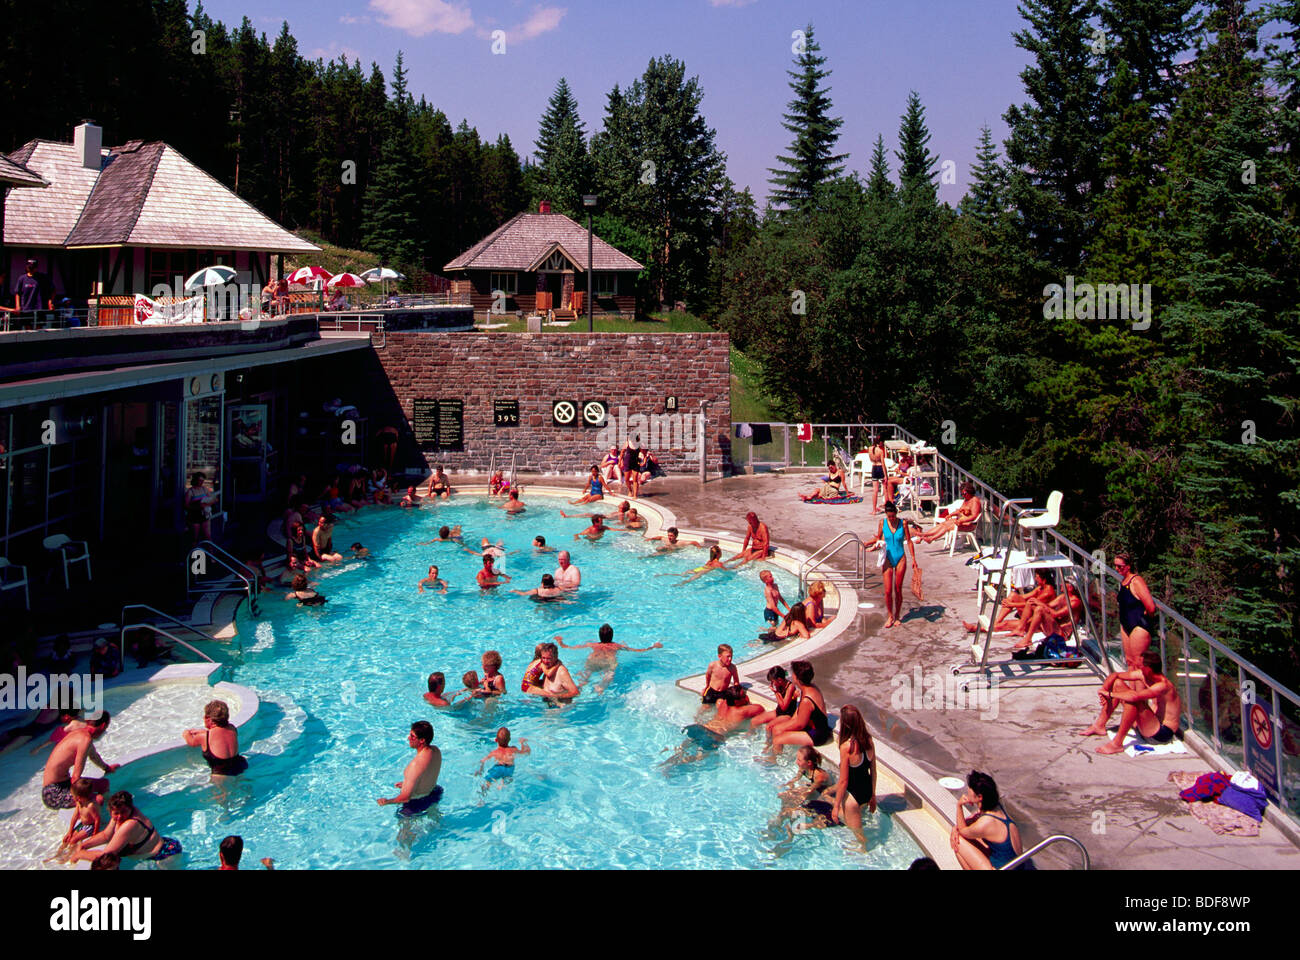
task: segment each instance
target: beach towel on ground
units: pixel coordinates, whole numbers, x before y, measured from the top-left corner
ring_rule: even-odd
[[[825,499],[815,496],[808,497],[807,499],[803,499],[804,503],[837,505],[844,504],[854,504],[862,502],[863,497],[855,495],[850,495],[829,499]]]
[[[1216,772],[1199,775],[1193,785],[1179,792],[1181,799],[1190,802],[1208,801],[1215,800],[1229,784],[1229,780],[1222,773]]]
[[[1125,740],[1125,753],[1131,757],[1161,755],[1184,754],[1188,752],[1184,744],[1178,738],[1163,744],[1149,742],[1131,730]]]
[[[1244,814],[1216,803],[1191,802],[1189,812],[1216,835],[1228,835],[1238,837],[1257,837],[1260,832],[1260,825]],[[1199,778],[1212,775],[1185,771],[1171,771],[1167,779],[1186,792]]]
[[[1262,789],[1246,790],[1230,782],[1217,799],[1217,803],[1242,813],[1257,822],[1262,821],[1263,814],[1268,802],[1266,795]]]

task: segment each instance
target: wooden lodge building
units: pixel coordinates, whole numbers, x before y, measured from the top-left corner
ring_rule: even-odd
[[[549,212],[549,204],[543,203],[538,214],[523,213],[515,216],[443,267],[453,282],[453,290],[469,289],[475,316],[493,313],[545,313],[548,309],[585,311],[588,235],[585,227],[564,215]],[[643,266],[594,234],[592,240],[594,312],[632,317],[636,310],[635,280]]]
[[[102,129],[88,121],[75,128],[73,143],[33,140],[7,156],[5,169],[26,171],[48,184],[40,189],[7,190],[4,202],[0,273],[7,273],[10,283],[24,272],[27,258],[35,258],[57,293],[83,306],[92,296],[151,294],[159,284],[173,286],[203,266],[225,264],[238,271],[231,283],[263,286],[272,276],[271,254],[310,253],[320,249],[275,223],[166,143],[135,140],[107,150],[102,148]]]

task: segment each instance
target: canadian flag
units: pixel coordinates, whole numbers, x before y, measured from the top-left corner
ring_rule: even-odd
[[[812,423],[800,423],[797,427],[797,440],[804,442],[810,442],[812,439]]]

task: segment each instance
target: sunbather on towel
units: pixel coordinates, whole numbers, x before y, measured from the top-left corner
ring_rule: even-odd
[[[812,494],[801,494],[800,499],[805,502],[823,500],[836,500],[844,496],[844,491],[833,478],[821,484],[816,492]]]
[[[1106,724],[1118,703],[1124,705],[1119,728],[1114,738],[1098,747],[1097,753],[1114,754],[1124,750],[1124,739],[1129,730],[1135,728],[1142,737],[1154,743],[1169,743],[1179,729],[1181,705],[1176,686],[1161,673],[1161,655],[1157,649],[1149,649],[1143,654],[1141,667],[1137,670],[1109,674],[1099,694],[1101,712],[1094,723],[1080,732],[1081,736],[1106,735]],[[1154,700],[1154,710],[1149,702]]]

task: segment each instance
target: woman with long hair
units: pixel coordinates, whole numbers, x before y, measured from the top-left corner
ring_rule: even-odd
[[[838,740],[840,752],[839,779],[832,807],[831,823],[845,822],[865,844],[862,828],[862,808],[866,807],[872,814],[877,810],[876,792],[876,756],[872,739],[864,719],[856,706],[846,705],[841,709]]]

